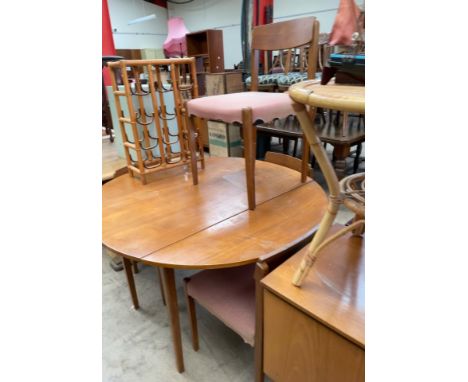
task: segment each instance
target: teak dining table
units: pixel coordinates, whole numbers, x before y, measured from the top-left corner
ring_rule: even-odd
[[[104,246],[122,256],[127,264],[135,260],[161,269],[163,286],[171,327],[177,370],[182,373],[184,369],[177,296],[174,274],[174,269],[204,269],[230,267],[253,263],[263,256],[280,252],[313,235],[327,207],[326,192],[313,180],[308,177],[305,183],[301,183],[301,174],[288,168],[264,161],[257,161],[255,174],[257,207],[254,211],[248,209],[244,158],[223,158],[207,157],[205,169],[199,172],[199,183],[193,186],[188,168],[178,167],[153,174],[146,185],[126,174],[105,184],[102,189],[102,234]],[[127,275],[134,304],[138,308],[138,303],[131,267]]]

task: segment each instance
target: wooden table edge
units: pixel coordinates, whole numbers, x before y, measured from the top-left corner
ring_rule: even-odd
[[[261,280],[260,282],[262,287],[272,293],[278,298],[282,300],[286,301],[291,305],[303,313],[311,317],[321,324],[334,331],[347,340],[358,346],[363,349],[365,349],[365,342],[362,342],[344,332],[335,326],[326,321],[312,312],[305,309],[292,300],[288,297],[279,293]]]
[[[187,239],[187,237],[151,252],[143,256],[138,260],[144,264],[157,267],[164,268],[180,269],[195,270],[216,269],[235,267],[255,263],[262,258],[285,251],[290,247],[309,237],[311,238],[318,228],[318,223],[316,225],[310,228],[306,233],[295,239],[290,243],[261,256],[255,259],[248,260],[231,263],[226,263],[215,265],[186,265],[163,263],[152,261],[147,261],[145,258],[154,254],[161,250],[168,248]],[[257,204],[257,207],[296,190],[308,184],[316,184],[326,196],[325,192],[318,182],[307,176],[306,182],[298,184],[297,186],[283,193]],[[214,224],[196,232],[189,236],[190,237],[202,232],[209,228],[245,213],[251,212],[248,208],[236,214],[222,220]]]

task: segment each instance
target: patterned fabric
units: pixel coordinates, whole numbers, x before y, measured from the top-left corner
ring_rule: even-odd
[[[277,82],[278,78],[284,75],[284,73],[273,73],[275,74],[260,75],[258,76],[259,84],[260,85],[277,85]],[[251,86],[251,78],[250,76],[246,78],[245,82],[247,86]]]
[[[287,74],[282,73],[278,73],[265,75],[259,75],[259,85],[275,85],[284,87],[288,87],[293,84],[306,80],[307,80],[307,73],[291,72]],[[247,77],[245,81],[246,85],[249,86],[251,85],[251,77]],[[320,73],[317,73],[316,78],[320,78]]]
[[[307,79],[307,73],[291,72],[293,73],[283,74],[280,78],[279,77],[277,82],[278,86],[288,86],[288,87],[293,84],[303,81]]]

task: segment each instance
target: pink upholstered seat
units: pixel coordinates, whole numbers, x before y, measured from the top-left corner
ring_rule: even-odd
[[[188,113],[204,119],[217,120],[229,123],[237,122],[242,123],[242,109],[249,107],[252,109],[253,122],[260,120],[265,122],[269,122],[275,118],[284,118],[295,113],[292,107],[292,102],[287,92],[285,93],[277,93],[255,92],[249,92],[235,93],[213,96],[204,97],[191,100],[187,103]]]
[[[187,282],[187,293],[215,316],[222,320],[226,325],[232,329],[242,337],[246,343],[254,347],[255,327],[255,288],[254,273],[255,265],[251,264],[246,266],[201,271],[190,278]]]

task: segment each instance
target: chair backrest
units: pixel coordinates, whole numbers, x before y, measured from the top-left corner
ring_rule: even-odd
[[[251,57],[251,78],[252,76],[251,90],[255,91],[258,90],[258,72],[260,51],[275,51],[290,50],[294,48],[299,48],[306,45],[310,45],[309,52],[307,71],[309,79],[313,79],[316,73],[318,48],[319,30],[319,23],[314,16],[258,26],[253,29],[252,34]]]
[[[265,161],[289,168],[302,173],[302,160],[282,153],[268,151],[265,155]],[[307,175],[311,178],[311,169],[310,167]]]

